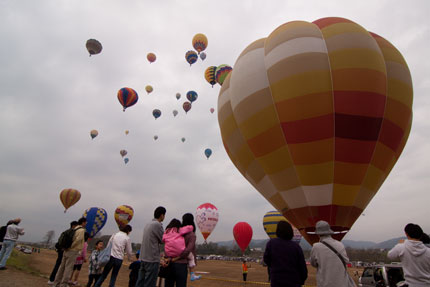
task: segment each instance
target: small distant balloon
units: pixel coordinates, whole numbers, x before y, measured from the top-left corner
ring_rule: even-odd
[[[216,70],[215,75],[216,82],[222,86],[223,83],[228,74],[232,71],[232,67],[228,65],[223,64],[223,65],[218,66]]]
[[[89,53],[89,56],[93,55],[98,54],[102,51],[102,46],[100,42],[95,39],[88,39],[86,43],[86,47]]]
[[[148,53],[147,56],[147,60],[151,63],[155,62],[156,60],[156,55],[153,53]]]
[[[195,50],[199,53],[205,50],[208,44],[208,40],[206,36],[203,34],[199,33],[194,36],[192,40],[192,44]]]
[[[185,142],[186,139],[183,137],[181,139],[182,142]]]
[[[126,154],[127,156],[127,151],[125,150],[120,150],[120,154],[123,158]]]
[[[153,91],[153,87],[151,85],[147,85],[145,88],[145,89],[147,93],[148,94],[149,94]]]
[[[152,113],[155,119],[159,118],[161,115],[161,111],[158,109],[154,109]]]
[[[98,134],[98,131],[96,130],[91,130],[90,135],[93,140]]]
[[[124,158],[125,165],[126,164],[129,162],[129,158]]]
[[[175,118],[178,113],[178,111],[177,110],[173,110],[173,114]]]
[[[62,203],[65,208],[64,212],[65,214],[68,208],[69,208],[79,201],[81,194],[79,191],[75,189],[70,188],[68,189],[63,189],[60,193],[60,199]]]
[[[197,100],[198,96],[197,92],[193,91],[188,91],[186,95],[188,100],[192,103]]]
[[[138,95],[136,91],[130,88],[124,87],[119,90],[117,96],[119,101],[123,107],[123,112],[127,108],[134,105],[138,100]]]
[[[214,111],[214,108],[210,108],[210,112],[213,113],[214,113],[215,109]]]
[[[181,94],[180,93],[176,93],[176,98],[178,101],[181,97]]]
[[[191,104],[190,102],[184,102],[183,104],[183,108],[186,113],[190,110],[192,105]]]
[[[125,130],[125,134],[128,135],[129,134],[129,130]]]
[[[205,78],[208,83],[212,85],[212,87],[217,83],[216,80],[216,71],[217,67],[215,66],[209,66],[205,71]]]
[[[198,58],[198,56],[196,52],[192,50],[186,52],[185,57],[186,61],[190,64],[190,66],[196,62]]]
[[[156,135],[154,135],[154,140],[157,140],[158,138],[158,136]]]
[[[211,157],[212,151],[210,148],[206,148],[208,149],[205,149],[204,153],[207,158],[208,159],[209,159],[210,155]]]
[[[203,52],[201,54],[200,52],[200,57],[203,62],[205,60],[207,55],[205,54],[207,53]]]

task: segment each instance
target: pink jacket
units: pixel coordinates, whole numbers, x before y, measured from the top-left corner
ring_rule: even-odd
[[[81,252],[76,259],[75,264],[76,265],[78,265],[83,264],[84,260],[86,257],[88,243],[86,242],[85,241],[83,248]]]
[[[165,248],[164,248],[166,256],[171,257],[176,257],[180,255],[185,248],[185,241],[183,235],[193,231],[193,226],[189,225],[180,228],[178,233],[175,229],[167,229],[163,235],[162,241],[165,243]]]

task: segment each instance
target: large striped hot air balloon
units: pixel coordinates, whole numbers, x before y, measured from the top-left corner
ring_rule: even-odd
[[[115,211],[114,216],[116,222],[119,228],[120,228],[126,225],[132,220],[134,213],[134,211],[132,207],[128,205],[120,205],[122,206],[117,207]]]
[[[138,95],[136,91],[130,88],[124,87],[119,90],[117,96],[119,101],[123,107],[123,112],[127,108],[134,105],[138,100]]]
[[[277,236],[276,234],[277,226],[280,221],[284,221],[288,222],[288,221],[280,212],[276,211],[269,211],[264,215],[263,220],[263,226],[266,233],[270,238],[276,238]],[[292,226],[294,234],[293,238],[292,240],[297,243],[300,243],[302,236],[299,230],[293,226]]]
[[[216,77],[215,75],[217,67],[215,66],[209,66],[205,71],[205,78],[208,83],[211,84],[212,88],[217,82],[216,81]]]
[[[107,220],[108,216],[104,208],[92,207],[84,211],[83,217],[87,219],[86,230],[90,235],[90,238],[93,238],[104,226]]]
[[[65,208],[64,213],[66,213],[67,209],[71,207],[73,205],[78,202],[81,196],[80,192],[78,190],[70,188],[66,189],[63,189],[60,193],[60,199],[62,203]]]
[[[206,36],[203,34],[199,33],[194,36],[192,40],[192,44],[195,50],[199,53],[205,50],[208,44],[208,40]]]
[[[196,223],[205,240],[205,242],[210,234],[211,234],[215,227],[218,221],[219,216],[219,212],[217,208],[213,204],[209,203],[204,203],[199,206],[196,211]]]
[[[224,81],[229,73],[232,71],[232,67],[224,64],[217,67],[215,73],[215,79],[218,84],[222,86]]]
[[[318,236],[307,232],[314,232],[316,221],[326,220],[337,233],[333,236],[340,240],[352,226],[376,193],[397,161],[407,141],[412,121],[412,80],[406,63],[399,51],[388,41],[349,20],[341,18],[323,18],[311,23],[303,21],[294,21],[281,25],[267,37],[253,42],[239,56],[232,72],[226,79],[220,91],[218,102],[218,116],[223,142],[229,156],[237,168],[260,193],[298,229],[309,243],[318,242]]]

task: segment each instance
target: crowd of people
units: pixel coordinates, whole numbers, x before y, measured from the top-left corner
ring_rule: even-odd
[[[196,241],[194,217],[190,212],[182,215],[182,222],[173,218],[164,231],[163,224],[167,210],[162,206],[155,208],[153,220],[145,226],[140,250],[133,256],[129,234],[133,231],[130,225],[121,226],[119,231],[111,236],[105,250],[103,241],[98,240],[88,258],[88,280],[87,287],[95,286],[100,287],[111,272],[109,287],[114,286],[125,255],[133,262],[130,266],[129,287],[155,287],[160,276],[165,278],[165,287],[182,287],[187,285],[188,271],[192,281],[201,279],[193,272],[196,265]],[[280,221],[277,226],[276,237],[269,240],[266,246],[263,259],[268,268],[271,287],[298,287],[304,285],[308,275],[304,254],[301,248],[296,242],[292,241],[294,234],[291,224],[285,221]],[[317,221],[315,231],[321,240],[313,245],[310,256],[310,264],[317,269],[317,287],[340,286],[351,287],[357,286],[347,271],[348,258],[344,245],[339,241],[332,238],[334,232],[326,221]],[[47,284],[57,287],[66,287],[76,285],[82,265],[87,261],[87,250],[89,235],[85,230],[87,219],[81,218],[70,223],[70,228],[61,234],[56,245],[57,259]],[[404,229],[407,239],[403,240],[388,252],[388,259],[401,261],[405,278],[404,286],[413,287],[430,286],[430,250],[428,246],[430,239],[418,225],[410,223]],[[6,269],[6,263],[19,236],[24,234],[24,229],[19,226],[21,219],[17,218],[10,221],[0,229],[0,270]],[[243,281],[247,280],[248,266],[247,261],[242,261]],[[164,254],[160,249],[164,243]]]

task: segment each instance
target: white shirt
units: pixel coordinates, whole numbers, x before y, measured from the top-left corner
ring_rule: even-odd
[[[126,252],[128,256],[131,261],[132,255],[131,240],[127,234],[121,231],[111,236],[110,241],[108,241],[112,244],[111,251],[111,256],[118,259],[123,260],[124,254]]]
[[[11,225],[7,226],[7,230],[5,235],[4,240],[8,240],[15,241],[17,240],[19,235],[24,235],[24,229],[14,224],[9,224]]]

